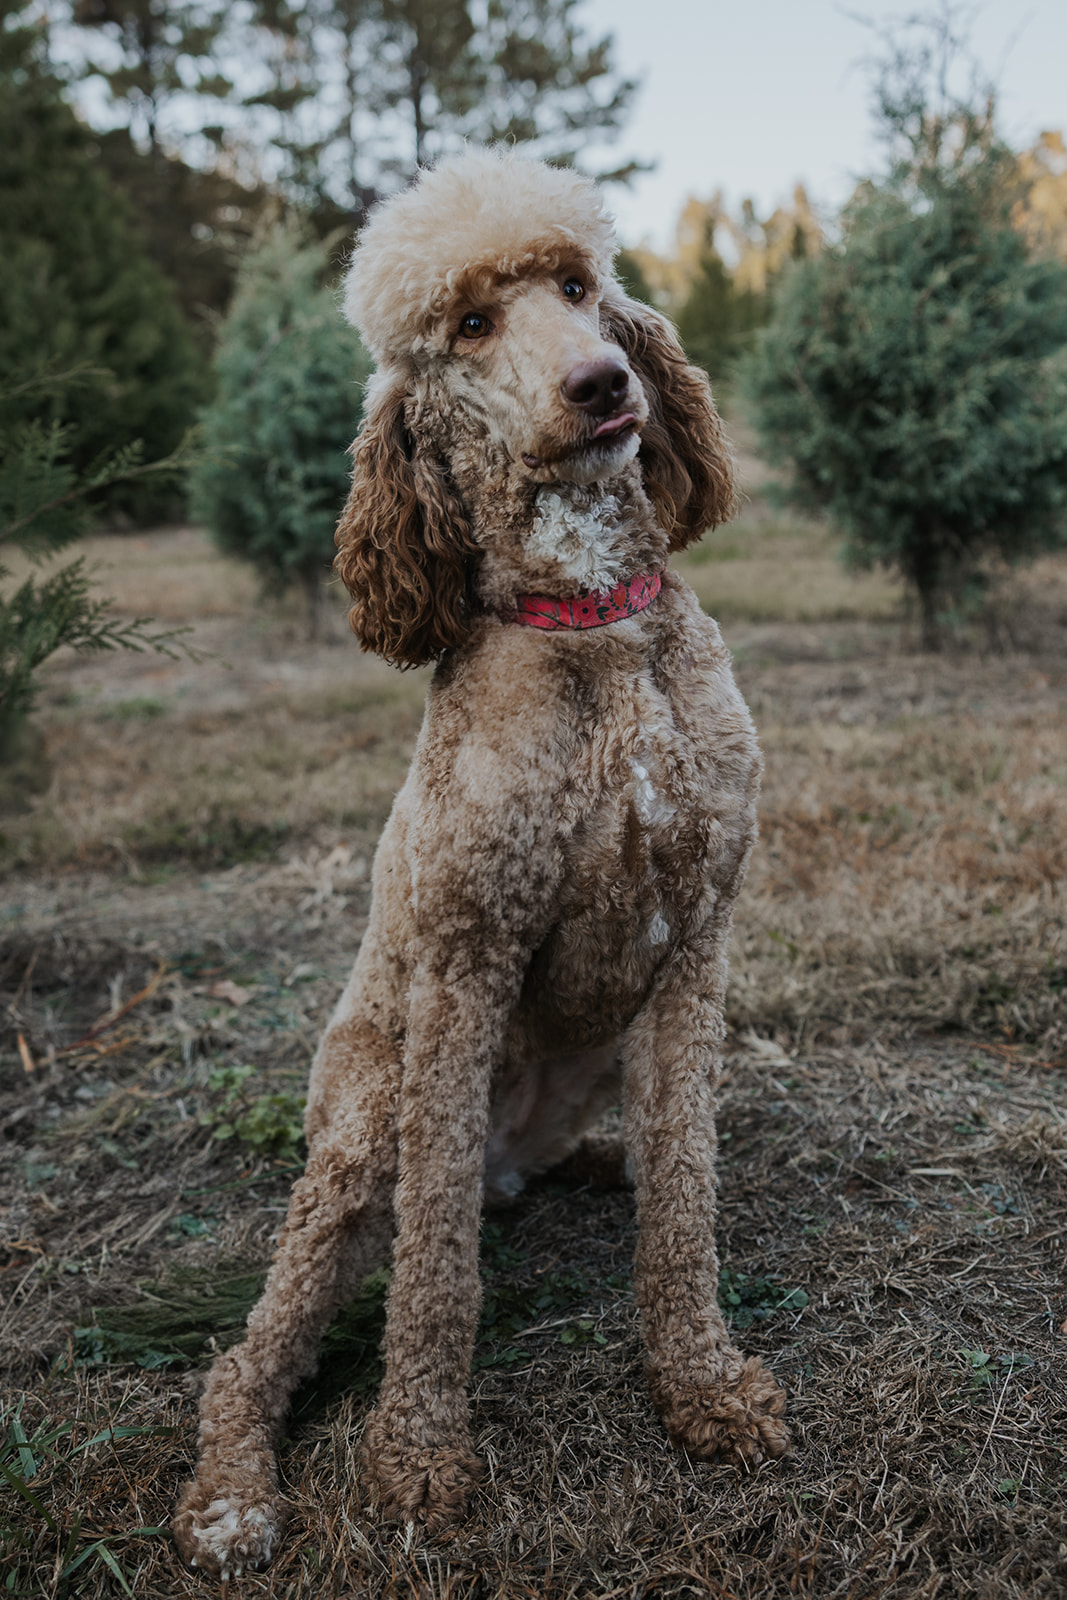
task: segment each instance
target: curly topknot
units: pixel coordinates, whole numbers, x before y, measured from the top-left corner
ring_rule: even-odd
[[[616,246],[613,223],[593,182],[569,169],[551,168],[510,150],[472,147],[420,174],[414,185],[381,203],[359,236],[345,282],[344,312],[380,364],[393,364],[436,346],[434,335],[458,294],[488,293],[494,284],[518,279],[535,271],[582,264],[599,283],[608,280]]]

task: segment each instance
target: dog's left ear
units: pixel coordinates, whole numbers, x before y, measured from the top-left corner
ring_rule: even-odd
[[[671,551],[680,550],[701,537],[706,530],[729,519],[736,509],[732,460],[719,415],[714,406],[709,380],[703,370],[690,364],[668,319],[656,310],[629,298],[617,283],[609,284],[601,303],[602,334],[621,347],[642,384],[651,410],[643,430],[639,455],[645,486],[669,535]]]

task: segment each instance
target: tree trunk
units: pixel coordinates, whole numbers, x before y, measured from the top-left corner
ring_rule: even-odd
[[[942,593],[941,553],[934,530],[927,525],[918,529],[905,570],[918,595],[920,607],[921,629],[920,648],[927,652],[938,652],[942,649],[943,638],[939,615]]]
[[[323,639],[328,607],[328,600],[326,586],[327,580],[324,570],[317,565],[313,570],[306,571],[302,577],[308,606],[308,640],[312,643],[319,643]]]
[[[427,75],[425,67],[420,58],[417,43],[411,53],[409,60],[409,85],[414,124],[415,162],[416,169],[424,165],[426,128],[424,119],[423,96]]]
[[[920,587],[919,594],[921,621],[920,648],[925,652],[937,653],[942,649],[943,638],[939,615],[939,592],[936,588]]]
[[[357,157],[355,127],[355,119],[358,100],[358,80],[356,64],[356,44],[355,29],[344,31],[344,42],[342,50],[346,98],[344,122],[347,151],[347,185],[349,202],[355,212],[360,210],[360,187],[357,175]]]

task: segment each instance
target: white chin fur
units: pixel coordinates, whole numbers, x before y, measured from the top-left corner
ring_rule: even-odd
[[[552,473],[554,480],[584,486],[613,477],[636,456],[640,447],[640,437],[635,428],[612,446],[595,444],[558,463],[553,464]]]

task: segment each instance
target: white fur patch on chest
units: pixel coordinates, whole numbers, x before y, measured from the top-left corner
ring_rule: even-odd
[[[631,759],[630,765],[634,780],[632,799],[635,812],[642,823],[651,826],[667,822],[675,815],[675,807],[656,788],[646,767],[635,759]]]
[[[619,530],[620,507],[614,495],[605,493],[590,506],[576,506],[560,492],[547,488],[540,491],[526,545],[529,555],[554,562],[565,577],[583,590],[609,589],[629,575],[623,569],[625,557]]]

